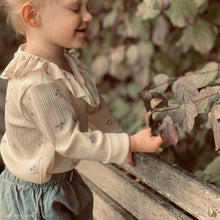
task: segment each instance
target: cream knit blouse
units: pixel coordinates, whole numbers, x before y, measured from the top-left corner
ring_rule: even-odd
[[[43,183],[48,181],[54,173],[64,172],[75,168],[81,159],[102,161],[107,164],[111,162],[120,164],[124,162],[128,153],[129,147],[129,139],[127,134],[123,132],[112,115],[103,99],[99,97],[96,87],[91,78],[91,74],[87,67],[76,57],[65,52],[65,56],[74,74],[72,74],[61,69],[55,64],[24,51],[25,45],[21,45],[19,49],[15,54],[14,58],[6,68],[0,78],[9,79],[6,97],[5,117],[6,131],[2,139],[0,147],[1,152],[4,162],[7,167],[14,175],[23,180],[38,183]]]

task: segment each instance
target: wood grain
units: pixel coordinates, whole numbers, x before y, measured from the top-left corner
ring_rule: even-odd
[[[139,178],[145,183],[174,203],[178,206],[185,210],[193,216],[200,220],[220,220],[220,189],[206,182],[202,182],[197,178],[184,170],[177,167],[169,164],[157,157],[151,154],[145,154],[137,153],[134,154],[135,166],[130,166],[126,164],[123,164],[123,168],[132,174]],[[213,210],[213,216],[210,216],[212,212]]]
[[[139,220],[160,220],[167,219],[171,220],[182,219],[192,219],[183,213],[178,210],[162,199],[158,197],[149,190],[148,189],[142,190],[135,186],[134,182],[128,180],[125,176],[126,175],[120,172],[121,171],[116,172],[108,167],[98,162],[88,161],[82,161],[77,168],[81,174],[87,178],[92,182],[105,193],[108,195],[121,206],[125,208],[129,212]]]

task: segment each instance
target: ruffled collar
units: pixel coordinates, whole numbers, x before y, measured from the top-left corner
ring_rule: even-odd
[[[75,97],[84,99],[88,104],[94,107],[98,107],[99,103],[99,97],[97,89],[94,81],[91,77],[91,73],[87,66],[82,62],[75,56],[73,54],[69,54],[65,49],[64,53],[66,58],[74,74],[69,73],[61,69],[55,64],[25,51],[24,52],[25,44],[24,44],[19,47],[18,51],[14,54],[14,58],[12,60],[5,69],[1,75],[0,78],[7,79],[23,77],[30,72],[39,70],[42,72],[47,73],[51,79],[56,80],[62,80],[67,87],[70,91]]]

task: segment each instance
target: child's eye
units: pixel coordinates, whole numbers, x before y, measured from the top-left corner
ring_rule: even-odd
[[[75,13],[79,13],[80,11],[80,9],[70,9]]]

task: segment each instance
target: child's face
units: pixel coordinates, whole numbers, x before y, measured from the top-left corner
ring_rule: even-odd
[[[41,19],[41,29],[42,35],[41,33],[42,38],[48,46],[55,46],[67,48],[78,48],[82,47],[85,41],[85,37],[88,26],[92,19],[91,14],[87,11],[88,5],[88,0],[54,0],[47,4],[39,8]]]

